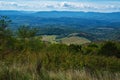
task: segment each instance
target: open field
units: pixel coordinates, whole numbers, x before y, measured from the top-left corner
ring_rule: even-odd
[[[66,37],[61,39],[61,43],[69,45],[72,44],[83,44],[92,42],[87,39],[82,37],[73,36],[71,37]]]
[[[43,35],[42,37],[42,41],[50,42],[51,43],[61,43],[69,45],[72,44],[79,44],[77,45],[81,44],[90,43],[91,41],[85,38],[76,36],[67,37],[56,39],[57,35]],[[58,41],[59,41],[60,42],[58,42]]]
[[[57,43],[56,38],[58,36],[54,35],[43,35],[42,37],[42,41],[53,43]]]

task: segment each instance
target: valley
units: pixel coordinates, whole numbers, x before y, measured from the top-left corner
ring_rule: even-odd
[[[108,40],[120,40],[120,25],[119,12],[109,13],[85,12],[80,12],[60,11],[43,11],[39,12],[15,11],[7,11],[1,10],[0,13],[0,15],[8,16],[12,21],[11,27],[9,27],[13,30],[17,30],[21,25],[31,26],[29,27],[35,27],[39,29],[40,29],[40,31],[38,35],[59,35],[59,37],[65,37],[73,33],[77,33],[81,34],[78,36],[81,37],[86,38],[91,41]],[[113,36],[115,37],[112,37]]]

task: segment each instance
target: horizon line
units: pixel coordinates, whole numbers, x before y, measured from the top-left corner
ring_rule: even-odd
[[[78,12],[91,13],[89,12],[98,13],[120,13],[120,11],[110,11],[106,12],[100,11],[78,11],[66,10],[40,10],[36,11],[30,10],[0,10],[1,11],[13,11],[26,12]]]

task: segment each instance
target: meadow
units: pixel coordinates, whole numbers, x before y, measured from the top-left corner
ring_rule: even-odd
[[[80,45],[81,44],[90,43],[91,41],[85,38],[76,36],[71,36],[73,37],[66,37],[61,39],[61,43],[69,45],[72,44]]]
[[[42,41],[52,43],[60,43],[68,45],[73,44],[79,45],[87,43],[90,43],[91,41],[85,38],[77,36],[69,36],[71,37],[68,36],[60,38],[58,38],[56,37],[60,35],[42,35]]]

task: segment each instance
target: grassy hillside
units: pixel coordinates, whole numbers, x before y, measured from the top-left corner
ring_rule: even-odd
[[[80,45],[81,44],[90,43],[91,41],[85,38],[76,36],[71,36],[73,37],[66,37],[61,39],[61,43],[69,45],[72,44],[76,44]]]
[[[42,41],[53,43],[57,43],[56,38],[58,36],[54,35],[43,35],[42,37]]]
[[[0,80],[83,80],[81,79],[88,80],[119,80],[120,76],[120,59],[115,56],[117,56],[116,53],[112,55],[111,55],[114,51],[115,50],[115,52],[120,50],[120,44],[118,43],[117,42],[117,47],[119,47],[119,50],[118,50],[114,47],[111,46],[115,44],[109,45],[107,44],[109,43],[91,43],[88,45],[82,45],[81,47],[78,45],[72,45],[54,44],[47,44],[39,40],[28,40],[26,41],[20,41],[15,42],[15,45],[13,49],[7,48],[10,46],[6,46],[6,50],[5,47],[3,51],[1,48],[0,55]],[[109,46],[114,49],[114,50],[110,49]],[[108,48],[106,48],[106,45],[108,45]],[[110,54],[105,54],[105,53],[109,53]],[[103,54],[101,52],[102,50]]]
[[[76,44],[80,45],[81,44],[90,43],[91,41],[85,38],[76,36],[66,37],[58,38],[56,38],[60,36],[58,35],[42,35],[42,41],[53,43],[60,43],[68,45],[72,44]]]

